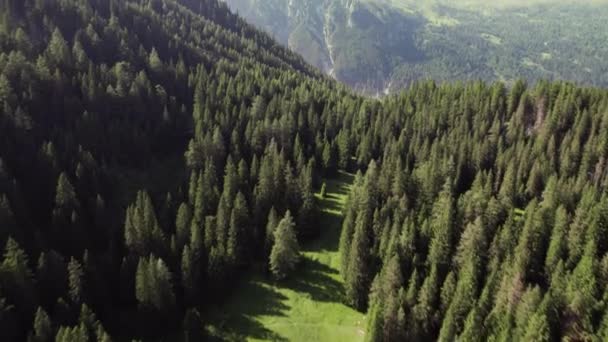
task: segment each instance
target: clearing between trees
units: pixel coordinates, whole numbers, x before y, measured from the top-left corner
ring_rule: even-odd
[[[340,258],[338,248],[342,219],[342,213],[353,179],[352,175],[341,172],[336,179],[328,180],[325,198],[321,198],[319,193],[316,194],[321,210],[321,234],[319,239],[302,246],[302,261],[297,271],[285,281],[275,281],[268,277],[257,274],[252,275],[238,286],[229,300],[212,315],[219,318],[209,328],[212,334],[223,340],[238,341],[246,340],[251,341],[363,341],[366,320],[363,314],[343,304],[343,284],[339,272]]]

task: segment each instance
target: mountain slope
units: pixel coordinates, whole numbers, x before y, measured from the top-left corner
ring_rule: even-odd
[[[608,4],[604,1],[573,4],[568,2],[548,4],[540,0],[523,6],[511,2],[481,5],[477,2],[458,1],[454,2],[437,1],[425,2],[382,0],[313,0],[297,1],[225,0],[228,4],[251,22],[271,33],[281,42],[304,56],[307,61],[354,88],[373,93],[403,87],[418,79],[452,80],[473,79],[512,81],[521,77],[533,81],[540,79],[566,79],[590,85],[608,85],[606,75],[608,50],[602,42],[608,39],[608,33],[600,28],[608,12]]]
[[[400,10],[389,6],[376,6],[376,4],[359,2],[315,0],[297,1],[276,0],[272,1],[236,0],[227,2],[232,8],[255,24],[271,33],[281,42],[300,54],[308,61],[330,75],[348,84],[361,88],[375,89],[382,87],[392,70],[402,62],[415,61],[421,57],[414,44],[411,32],[421,25],[420,19],[406,14]]]
[[[243,311],[247,339],[273,329],[264,326],[285,320],[285,303],[304,301],[306,312],[291,311],[300,327],[320,322],[324,313],[334,313],[334,324],[346,325],[345,336],[361,335],[359,321],[343,320],[342,312],[354,319],[367,311],[365,339],[370,341],[433,340],[608,340],[608,91],[564,82],[540,82],[531,88],[519,80],[509,88],[503,83],[465,82],[439,85],[431,81],[415,83],[407,92],[379,100],[359,96],[314,70],[299,57],[240,19],[215,0],[55,0],[0,1],[0,246],[0,330],[5,341],[204,340],[206,326],[214,321],[213,308],[227,303],[236,289],[247,287],[245,273],[281,288],[294,283],[299,292],[256,287],[269,300]],[[355,173],[337,247],[336,215],[342,203],[330,181],[343,170]],[[376,20],[355,5],[344,22],[362,28]],[[295,268],[298,255],[305,262],[301,271]],[[344,288],[336,279],[339,266]],[[499,37],[484,36],[495,44]]]
[[[201,314],[209,303],[226,297],[240,270],[265,261],[265,221],[272,206],[282,215],[289,209],[298,224],[298,234],[305,239],[316,235],[313,185],[321,167],[314,166],[314,154],[326,144],[317,134],[325,130],[319,114],[336,106],[336,99],[356,101],[297,56],[228,11],[225,5],[214,0],[194,1],[152,0],[108,1],[104,0],[28,1],[0,1],[0,243],[4,247],[0,265],[0,328],[4,340],[72,341],[120,339],[197,338],[202,332]]]

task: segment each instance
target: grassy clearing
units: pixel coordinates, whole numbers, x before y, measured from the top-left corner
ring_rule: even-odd
[[[217,309],[211,315],[216,321],[209,328],[212,334],[229,341],[362,341],[365,327],[364,315],[342,304],[343,292],[343,284],[338,271],[340,263],[338,249],[342,211],[352,180],[352,175],[341,173],[337,179],[327,181],[327,191],[324,200],[317,194],[322,210],[320,221],[322,233],[319,239],[302,247],[303,260],[298,271],[286,281],[276,282],[262,275],[251,275],[238,286],[233,295],[222,308]]]

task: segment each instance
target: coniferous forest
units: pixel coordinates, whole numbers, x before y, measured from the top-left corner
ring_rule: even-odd
[[[356,174],[345,210],[339,244],[345,304],[367,314],[364,338],[369,341],[607,341],[608,333],[608,91],[561,82],[516,83],[510,86],[477,82],[443,84],[419,81],[403,92],[380,100],[362,97],[330,79],[232,13],[218,0],[0,0],[0,330],[3,341],[55,341],[206,340],[207,309],[229,299],[244,273],[253,272],[278,280],[297,276],[301,246],[318,237],[326,227],[319,222],[320,205],[315,193],[342,171]]]

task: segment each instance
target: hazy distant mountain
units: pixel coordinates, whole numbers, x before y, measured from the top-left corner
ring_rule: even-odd
[[[455,80],[474,79],[511,81],[522,76],[529,79],[566,79],[590,85],[608,86],[608,32],[605,28],[605,20],[608,16],[606,1],[589,1],[584,5],[566,1],[555,2],[536,0],[534,5],[522,6],[523,2],[514,0],[500,1],[492,8],[477,0],[462,0],[456,5],[448,1],[419,2],[402,0],[225,0],[232,8],[251,22],[271,33],[281,42],[302,55],[305,59],[339,80],[359,89],[371,92],[387,92],[417,79]]]

